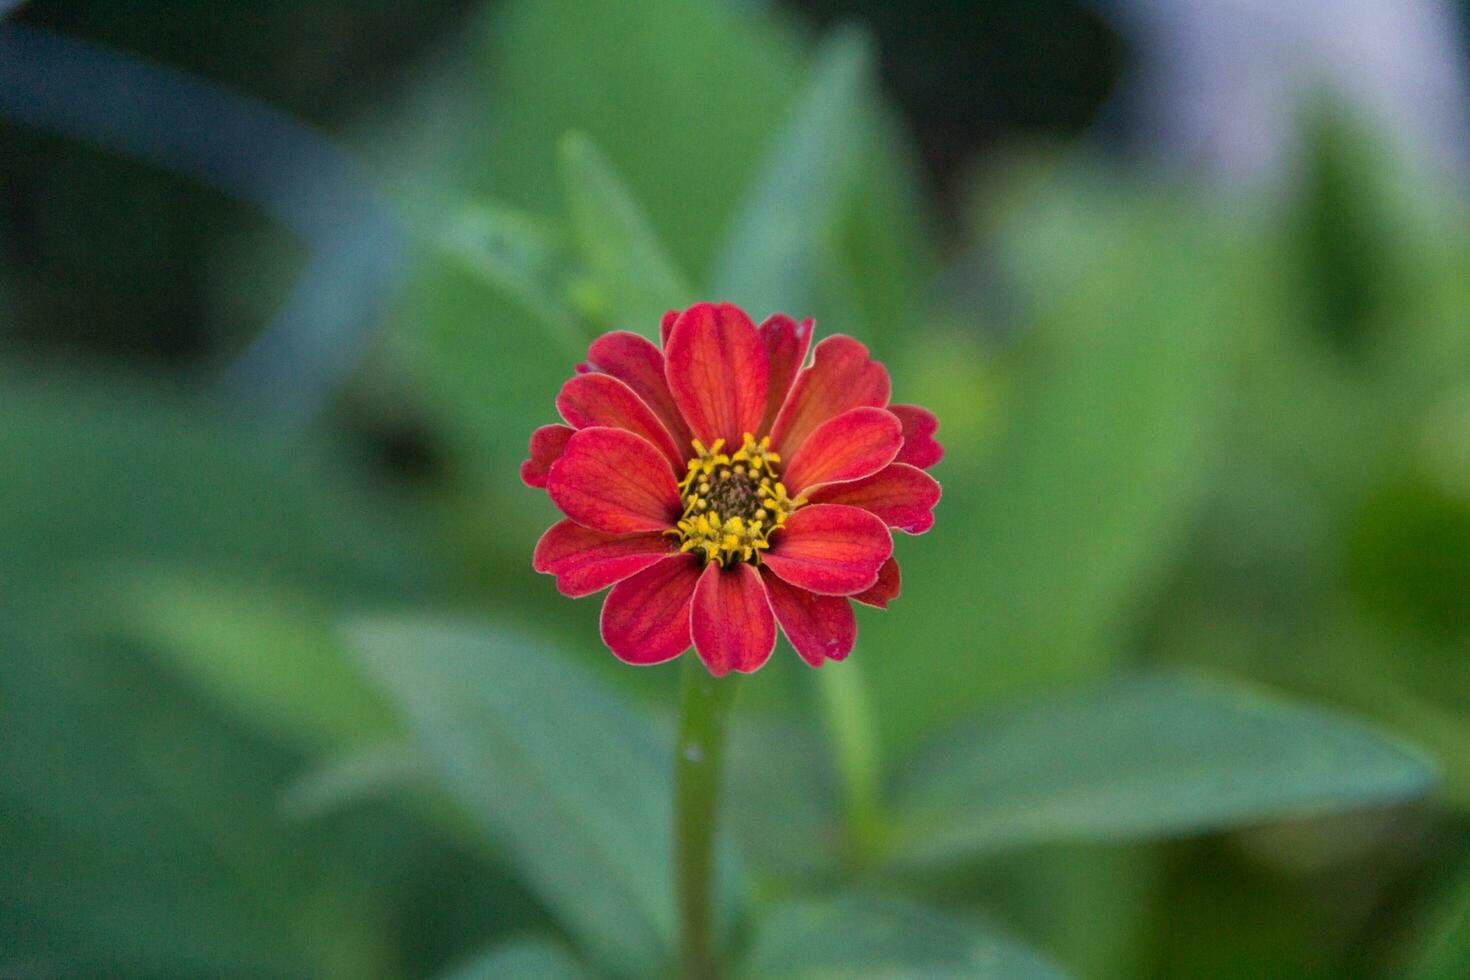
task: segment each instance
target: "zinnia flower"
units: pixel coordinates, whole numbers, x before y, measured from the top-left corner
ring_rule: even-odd
[[[814,323],[776,314],[758,327],[735,305],[702,303],[662,319],[663,350],[636,334],[619,331],[600,336],[556,400],[566,425],[548,425],[535,431],[521,476],[529,486],[543,487],[566,518],[545,532],[534,551],[535,570],[555,576],[561,593],[578,598],[611,586],[601,613],[601,638],[617,657],[631,664],[652,664],[672,659],[693,645],[713,675],[755,671],[770,657],[779,625],[799,655],[813,666],[848,655],[857,635],[851,600],[883,608],[900,593],[890,527],[915,535],[930,529],[941,488],[924,470],[942,458],[935,415],[912,405],[889,405],[889,374],[857,340],[839,335],[822,340],[806,366]]]

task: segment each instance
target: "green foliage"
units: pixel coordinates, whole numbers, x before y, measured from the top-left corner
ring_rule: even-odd
[[[554,212],[560,195],[557,164],[560,142],[567,132],[584,132],[627,180],[633,198],[649,209],[650,223],[676,259],[694,278],[703,280],[768,142],[802,75],[802,57],[793,37],[779,26],[724,5],[678,0],[657,0],[632,6],[610,0],[516,0],[500,7],[486,25],[471,80],[492,107],[487,119],[478,103],[479,124],[465,130],[466,188],[494,193],[519,206]]]
[[[593,975],[586,970],[566,951],[558,945],[547,941],[523,940],[497,946],[444,976],[443,980],[496,980],[507,977],[524,978],[528,980],[589,980]]]
[[[417,219],[430,250],[449,259],[487,285],[514,300],[568,356],[579,356],[584,336],[582,326],[562,295],[565,290],[562,247],[551,231],[535,219],[491,203],[456,207],[442,206]]]
[[[320,888],[331,888],[344,912],[366,898],[346,880],[333,885],[300,841],[277,833],[265,801],[284,774],[281,760],[240,739],[196,702],[178,696],[159,675],[117,647],[58,642],[59,631],[8,633],[0,703],[8,733],[0,746],[1,854],[8,870],[0,885],[0,969],[9,974],[32,962],[60,975],[184,976],[189,974],[307,976],[328,964],[316,962],[306,935],[293,935],[293,926]],[[146,688],[147,696],[131,695],[125,684]],[[354,928],[351,912],[333,926]]]
[[[7,402],[0,429],[7,457],[18,462],[0,488],[0,533],[8,545],[0,562],[0,586],[21,590],[55,590],[116,561],[145,559],[179,567],[245,573],[262,568],[278,579],[341,597],[354,592],[378,596],[413,594],[425,577],[425,556],[411,522],[387,506],[378,491],[353,478],[350,462],[309,441],[265,435],[232,423],[199,393],[126,375],[105,382],[81,375],[23,373],[12,366],[0,375]]]
[[[136,378],[125,388],[80,377],[10,375],[0,439],[14,459],[26,459],[5,481],[3,586],[10,599],[0,617],[0,706],[7,731],[0,747],[0,840],[8,872],[0,889],[0,971],[34,964],[65,974],[300,976],[381,969],[377,899],[305,834],[281,833],[273,798],[289,772],[289,757],[230,723],[243,715],[267,730],[294,728],[317,709],[325,726],[374,717],[373,703],[341,689],[314,703],[307,672],[292,672],[293,653],[328,670],[311,642],[310,616],[272,596],[300,589],[321,604],[415,594],[425,567],[403,521],[316,447],[260,437],[223,421],[198,396]],[[224,702],[196,698],[159,667],[166,661]],[[210,583],[215,575],[275,582],[229,593]],[[161,663],[109,638],[122,633],[165,655]]]
[[[1136,838],[1197,832],[1275,818],[1397,801],[1423,795],[1435,781],[1434,765],[1421,756],[1330,712],[1289,705],[1247,691],[1191,679],[1162,676],[1141,677],[1037,703],[996,711],[963,729],[939,734],[928,748],[899,766],[897,860],[908,862],[949,862],[999,848],[1078,838]]]
[[[537,395],[558,386],[568,364],[583,356],[590,336],[564,296],[563,249],[541,222],[496,204],[466,204],[458,207],[417,205],[424,213],[418,223],[423,241],[414,274],[400,299],[401,311],[390,337],[398,358],[414,376],[433,380],[423,386],[425,404],[453,442],[478,468],[493,459],[505,465],[524,453],[529,431],[547,420]],[[497,398],[486,399],[487,385],[496,386]]]
[[[914,374],[954,381],[934,394],[948,456],[936,472],[946,491],[936,516],[947,546],[938,549],[898,542],[906,582],[905,613],[863,622],[864,640],[889,653],[870,662],[885,708],[882,729],[890,741],[909,742],[938,717],[953,716],[985,699],[1095,674],[1119,656],[1123,621],[1179,544],[1206,448],[1211,407],[1219,405],[1228,347],[1218,327],[1229,310],[1227,285],[1237,266],[1231,250],[1210,230],[1144,201],[1126,210],[1113,194],[1064,186],[1048,192],[1061,196],[1013,247],[1029,257],[1044,318],[1001,364],[991,363],[963,337],[924,351],[914,360]],[[975,427],[977,394],[997,387],[997,375],[1004,377],[995,431]],[[983,631],[986,669],[974,669],[977,627]],[[917,621],[927,625],[922,645],[904,640]],[[1063,277],[1051,265],[1070,261],[1075,273]]]
[[[688,306],[695,294],[674,265],[627,186],[593,144],[584,137],[569,135],[562,144],[561,160],[570,219],[591,277],[582,294],[602,315],[596,318],[608,325],[649,335],[658,340],[653,330],[666,310]]]
[[[665,962],[672,943],[673,910],[666,865],[672,800],[667,756],[653,732],[608,693],[524,634],[420,619],[363,622],[351,630],[361,660],[402,711],[414,739],[436,766],[444,785],[562,919],[600,960],[629,975],[646,975]]]
[[[238,707],[242,715],[285,737],[318,747],[376,738],[392,732],[396,723],[384,703],[341,654],[330,613],[304,598],[226,582],[214,582],[178,573],[151,574],[145,569],[130,569],[118,587],[121,627],[152,647],[178,671],[196,681],[205,690]]]
[[[1470,868],[1462,864],[1447,887],[1443,888],[1425,920],[1423,935],[1416,935],[1418,949],[1401,973],[1402,980],[1452,980],[1470,973]]]
[[[751,952],[738,976],[752,980],[841,980],[845,978],[880,977],[900,980],[1062,980],[1064,974],[1030,952],[974,924],[962,921],[930,908],[897,899],[850,896],[825,902],[809,901],[777,906],[756,932]]]
[[[829,250],[825,247],[841,202],[868,141],[864,129],[870,53],[864,39],[851,33],[831,38],[815,60],[809,82],[779,129],[734,221],[712,278],[712,294],[733,301],[762,318],[768,311],[788,309],[819,312],[819,288]]]

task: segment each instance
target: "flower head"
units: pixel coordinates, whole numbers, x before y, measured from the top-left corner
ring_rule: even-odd
[[[611,332],[597,339],[556,400],[565,424],[536,430],[521,474],[527,485],[544,488],[566,518],[548,529],[535,548],[535,569],[556,576],[559,591],[577,598],[611,586],[601,613],[602,640],[625,663],[650,664],[672,659],[693,645],[712,674],[755,671],[770,657],[778,623],[800,656],[813,666],[848,655],[857,635],[851,600],[883,608],[899,594],[899,577],[890,528],[916,535],[930,529],[941,488],[925,471],[942,458],[935,416],[920,407],[889,404],[889,375],[861,343],[839,334],[817,344],[808,365],[813,323],[776,314],[758,327],[734,305],[703,303],[663,317],[662,349],[632,332]]]

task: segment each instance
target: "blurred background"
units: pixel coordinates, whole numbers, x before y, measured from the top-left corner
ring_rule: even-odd
[[[898,544],[905,593],[887,612],[861,611],[858,652],[874,757],[892,761],[957,718],[1139,666],[1186,666],[1350,713],[1433,755],[1443,778],[1428,800],[1155,842],[1054,843],[1007,850],[901,886],[984,916],[1082,978],[1470,977],[1470,128],[1470,8],[1448,0],[640,0],[444,0],[227,4],[165,0],[38,0],[0,5],[0,976],[435,976],[505,938],[564,929],[504,843],[474,835],[395,745],[402,717],[344,649],[338,624],[368,612],[442,611],[526,631],[667,727],[675,700],[674,671],[621,668],[597,641],[597,600],[567,601],[530,568],[530,551],[554,510],[516,476],[532,428],[555,420],[553,397],[593,335],[615,327],[653,333],[661,310],[703,297],[743,301],[758,320],[777,307],[863,340],[893,371],[895,398],[935,409],[947,451],[936,531]],[[784,896],[844,879],[838,785],[814,680],[784,644],[741,693],[731,795],[733,835],[758,897]]]

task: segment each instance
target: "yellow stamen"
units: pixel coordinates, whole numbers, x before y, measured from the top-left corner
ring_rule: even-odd
[[[771,535],[782,526],[793,511],[807,502],[802,498],[791,499],[780,481],[777,466],[781,457],[770,449],[769,435],[758,442],[746,432],[741,448],[732,454],[723,453],[724,440],[717,440],[708,448],[696,439],[680,489],[685,506],[683,517],[671,532],[680,538],[680,552],[695,552],[722,566],[734,561],[759,563],[761,552],[769,549]]]
[[[707,478],[719,467],[729,465],[730,457],[721,451],[724,445],[724,439],[717,439],[708,449],[697,438],[692,444],[696,455],[688,461],[686,475],[679,485],[681,492],[685,492],[696,477]],[[701,488],[708,486],[704,479],[700,483]],[[700,492],[709,492],[703,488]]]

